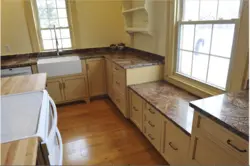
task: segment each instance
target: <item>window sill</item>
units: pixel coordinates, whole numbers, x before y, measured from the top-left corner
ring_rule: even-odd
[[[199,97],[203,98],[212,96],[217,95],[224,93],[226,92],[224,91],[216,88],[202,83],[180,75],[176,74],[175,75],[167,76],[165,76],[165,80],[187,91]]]

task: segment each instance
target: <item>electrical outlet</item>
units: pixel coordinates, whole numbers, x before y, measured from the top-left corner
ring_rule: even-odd
[[[10,51],[11,53],[11,50],[10,45],[5,45],[5,51],[9,53]]]

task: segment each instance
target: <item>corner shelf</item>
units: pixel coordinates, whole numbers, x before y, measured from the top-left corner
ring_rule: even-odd
[[[150,34],[147,28],[141,28],[132,27],[128,28],[125,28],[126,32],[131,33],[141,33]]]

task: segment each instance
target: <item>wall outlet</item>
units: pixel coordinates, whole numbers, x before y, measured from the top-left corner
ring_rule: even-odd
[[[11,52],[11,50],[10,45],[5,45],[5,50],[7,53]]]

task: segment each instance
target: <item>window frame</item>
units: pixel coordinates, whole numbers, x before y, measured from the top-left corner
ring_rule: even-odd
[[[241,26],[245,24],[242,20],[243,11],[243,7],[247,5],[248,7],[248,2],[241,0],[240,8],[239,13],[239,19],[233,19],[229,21],[225,20],[221,20],[222,23],[226,23],[230,22],[235,21],[234,39],[232,44],[232,48],[230,61],[229,65],[227,82],[225,90],[219,88],[199,81],[189,77],[187,77],[177,72],[178,46],[180,28],[179,21],[181,19],[183,10],[183,0],[171,0],[167,2],[167,20],[169,27],[167,34],[167,41],[166,52],[167,54],[165,60],[166,62],[164,79],[169,82],[174,84],[196,95],[202,97],[206,97],[223,93],[226,91],[232,91],[240,88],[238,87],[240,81],[242,85],[242,78],[236,81],[231,78],[236,78],[236,74],[231,71],[236,70],[235,59],[236,59],[246,65],[245,59],[246,61],[247,56],[243,57],[236,56],[236,54],[241,51],[238,48],[239,43],[243,43],[246,39],[241,37],[239,40],[239,30]],[[214,22],[218,23],[218,21],[206,21],[203,23],[214,23]],[[245,10],[244,15],[248,15],[248,11]],[[192,25],[195,21],[191,21]],[[196,21],[200,23],[203,21]],[[238,72],[245,72],[241,70]],[[189,22],[188,20],[184,22]],[[244,47],[246,50],[248,49]],[[245,67],[244,68],[245,71]]]
[[[40,24],[40,20],[38,15],[38,11],[37,0],[34,0],[32,5],[33,7],[34,15],[35,15],[36,29],[38,35],[38,39],[39,47],[42,52],[56,51],[56,47],[55,49],[44,49],[42,36],[41,31],[42,30],[52,30],[55,28],[41,28]],[[56,30],[67,29],[69,29],[70,34],[70,38],[66,38],[71,40],[71,47],[69,48],[59,48],[59,50],[70,50],[74,48],[73,34],[72,30],[72,26],[70,14],[69,9],[69,5],[67,0],[65,0],[65,3],[66,7],[65,7],[67,15],[68,27],[57,27]],[[58,9],[57,7],[56,9]],[[61,39],[63,39],[62,37]]]

